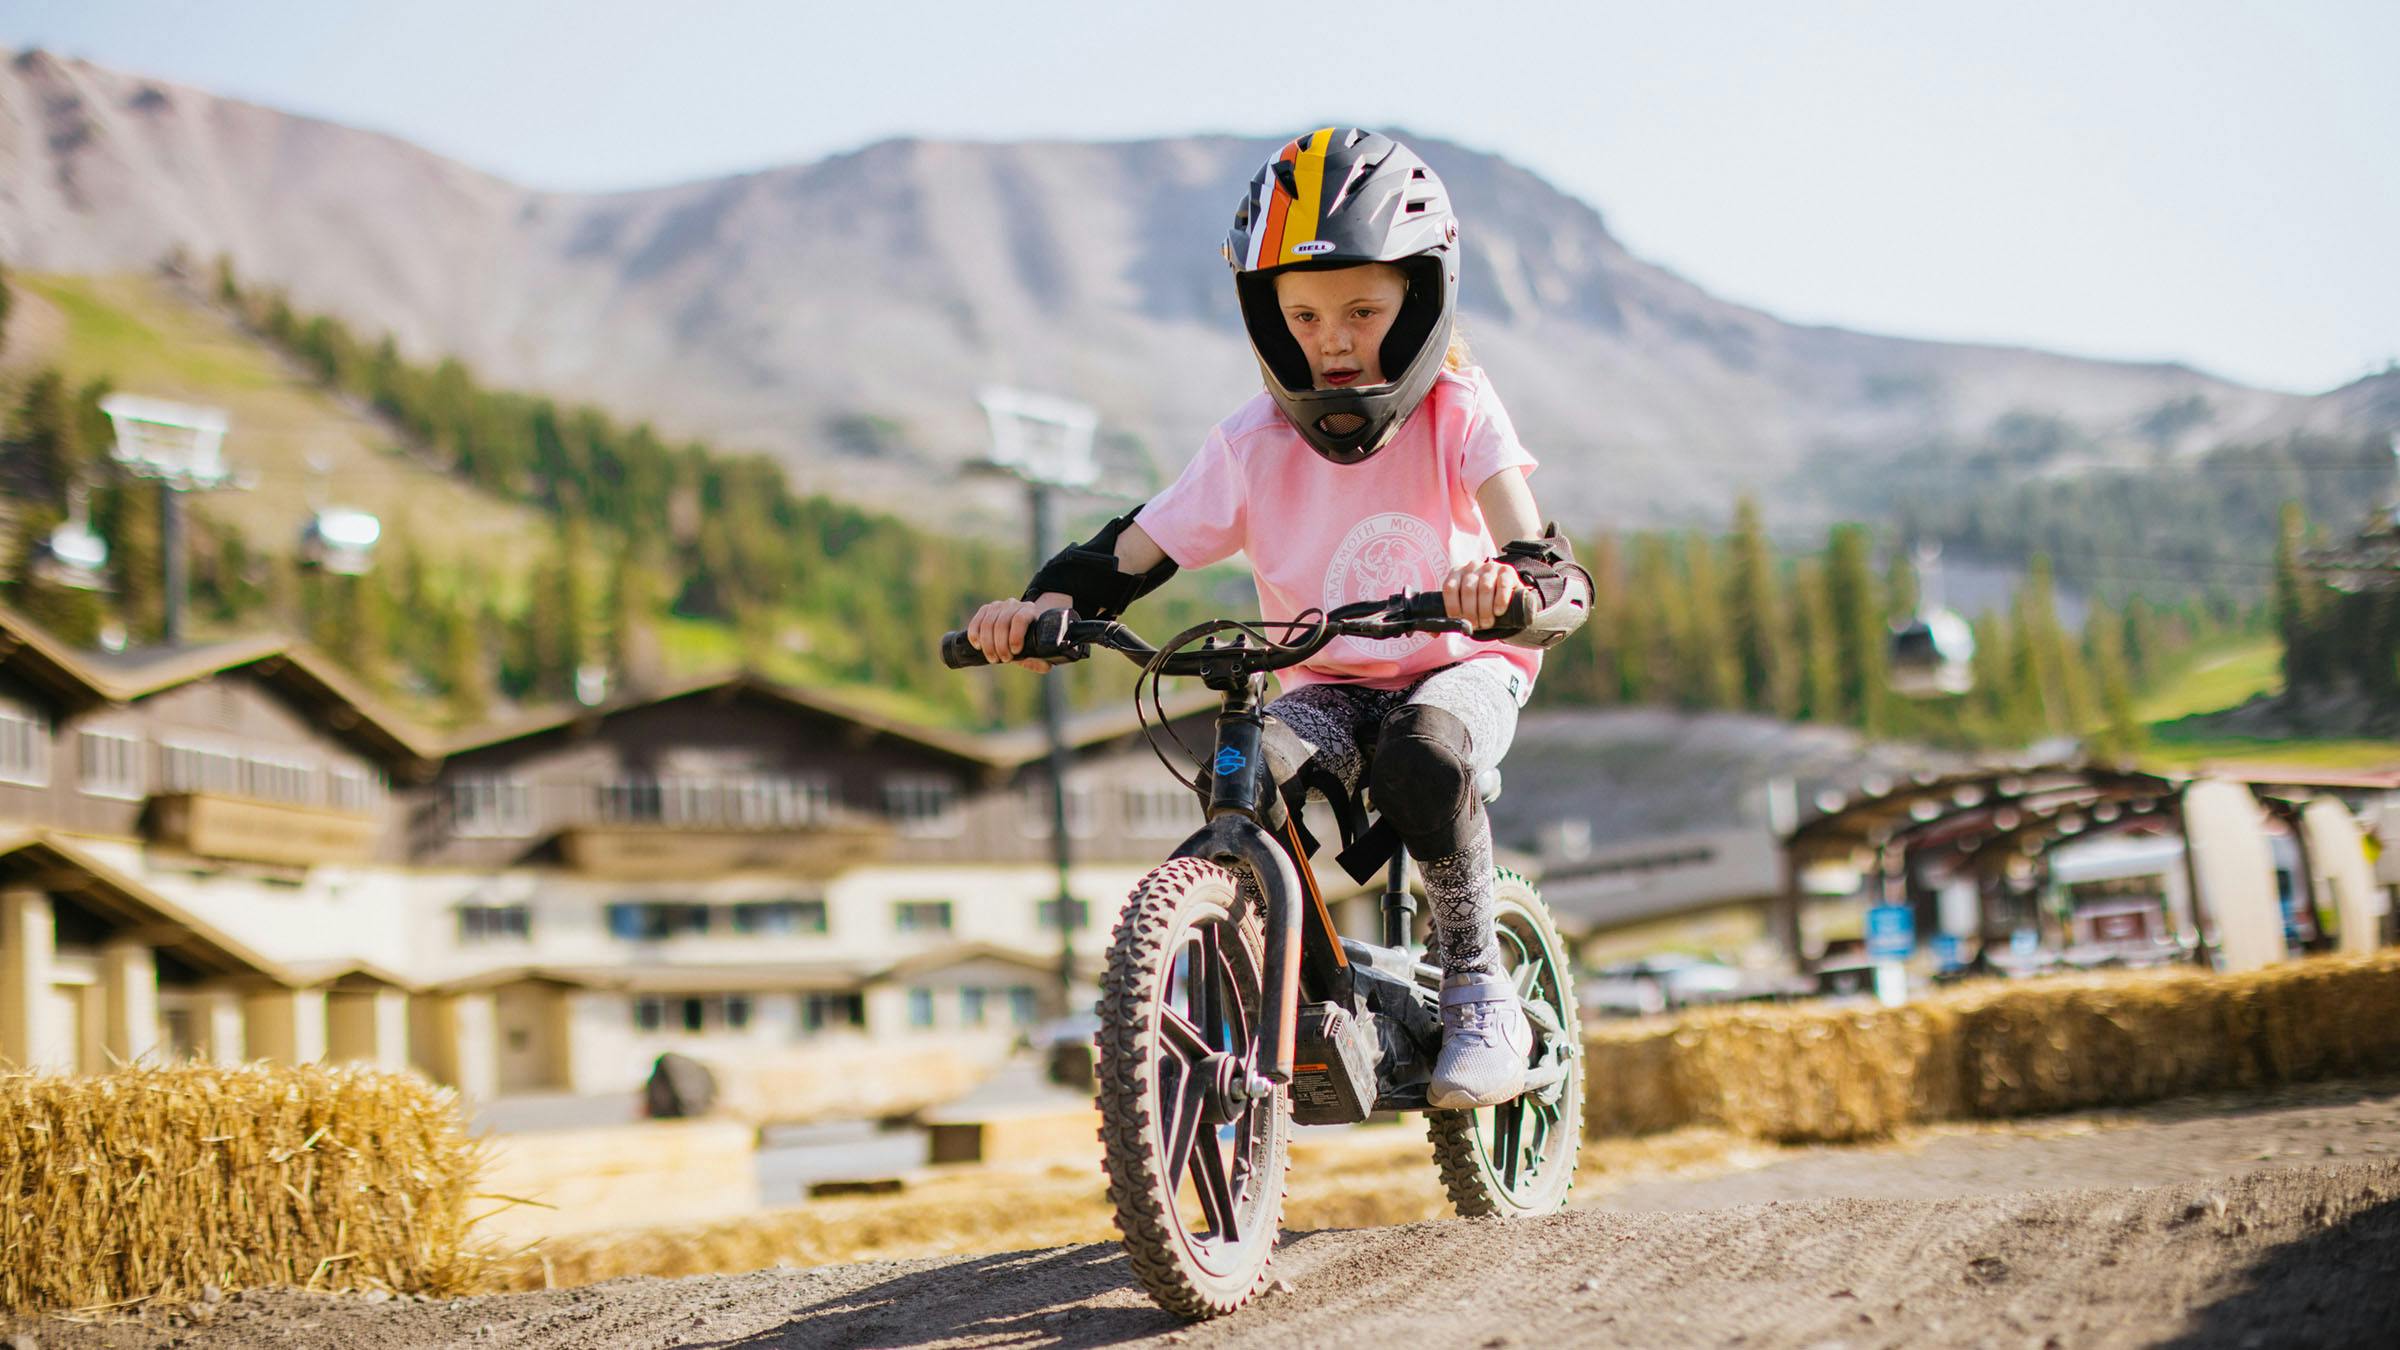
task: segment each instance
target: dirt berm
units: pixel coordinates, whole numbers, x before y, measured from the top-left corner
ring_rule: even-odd
[[[626,1279],[574,1290],[403,1305],[289,1292],[241,1297],[218,1307],[205,1325],[41,1326],[43,1345],[615,1347],[1094,1346],[1162,1342],[1193,1345],[1624,1346],[2391,1346],[2400,1336],[2400,1162],[2276,1169],[2211,1183],[1930,1201],[1832,1200],[1686,1213],[1575,1211],[1535,1222],[1457,1221],[1290,1235],[1274,1292],[1235,1316],[1191,1327],[1153,1309],[1130,1284],[1120,1250],[1106,1243],[964,1259],[865,1264],[672,1281]]]

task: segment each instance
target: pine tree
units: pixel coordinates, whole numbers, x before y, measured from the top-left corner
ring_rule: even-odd
[[[1737,504],[1732,544],[1731,619],[1732,640],[1740,672],[1741,706],[1788,717],[1795,703],[1785,617],[1780,613],[1775,590],[1774,559],[1756,500],[1745,493]]]
[[[652,582],[656,566],[629,545],[619,550],[613,560],[606,597],[608,663],[612,679],[620,689],[637,690],[655,687],[663,674],[663,656],[655,627]]]
[[[490,682],[478,607],[463,594],[453,594],[439,607],[441,652],[438,678],[451,717],[462,726],[481,721],[489,705]]]
[[[25,485],[39,503],[64,512],[70,487],[86,469],[86,457],[81,438],[81,423],[64,376],[54,368],[44,368],[29,380],[9,422],[8,435],[19,463],[23,465]]]
[[[1878,594],[1870,559],[1870,543],[1864,526],[1847,524],[1835,526],[1829,539],[1825,575],[1826,595],[1836,642],[1842,716],[1873,736],[1883,731],[1888,631],[1883,617],[1886,607]]]
[[[1822,564],[1814,560],[1801,563],[1794,574],[1793,588],[1796,632],[1795,644],[1802,664],[1799,716],[1822,724],[1843,722],[1846,710],[1843,702],[1840,645]]]
[[[2300,568],[2299,557],[2305,542],[2306,520],[2298,501],[2286,501],[2282,507],[2274,567],[2274,609],[2277,630],[2284,647],[2282,666],[2287,690],[2298,692],[2318,687],[2329,678],[2319,638],[2323,607],[2321,587]]]
[[[1742,707],[1742,666],[1727,616],[1725,588],[1716,564],[1714,543],[1705,536],[1694,533],[1685,542],[1688,631],[1685,666],[1696,705],[1720,709]]]
[[[2105,605],[2095,604],[2085,620],[2085,650],[2098,690],[2102,722],[2091,739],[2094,747],[2103,757],[2121,761],[2129,758],[2140,749],[2145,732],[2135,716],[2132,680],[2124,658],[2121,621]]]

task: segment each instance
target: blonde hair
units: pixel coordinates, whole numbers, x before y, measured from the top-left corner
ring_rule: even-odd
[[[1473,355],[1463,330],[1454,321],[1444,359],[1444,368],[1452,372],[1462,371],[1473,364]]]

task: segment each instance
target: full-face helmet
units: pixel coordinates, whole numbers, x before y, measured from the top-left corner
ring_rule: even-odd
[[[1382,449],[1430,390],[1444,364],[1454,320],[1458,270],[1457,225],[1444,185],[1415,153],[1391,138],[1359,128],[1327,127],[1286,143],[1253,178],[1222,251],[1234,271],[1243,318],[1270,395],[1314,450],[1337,464],[1357,464]],[[1382,385],[1316,390],[1307,357],[1286,327],[1275,292],[1275,275],[1289,270],[1342,268],[1377,262],[1399,266],[1406,279],[1406,297],[1380,348]]]

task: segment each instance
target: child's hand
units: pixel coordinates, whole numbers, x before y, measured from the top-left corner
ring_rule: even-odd
[[[1446,611],[1451,617],[1465,619],[1476,630],[1493,627],[1511,600],[1524,587],[1516,568],[1496,560],[1485,559],[1456,565],[1445,579],[1442,588]]]
[[[997,600],[982,606],[970,619],[966,629],[969,642],[993,664],[1004,664],[1014,661],[1034,618],[1046,610],[1072,606],[1071,597],[1050,592],[1033,601]],[[1046,673],[1053,667],[1051,662],[1027,658],[1018,664],[1035,673]]]

